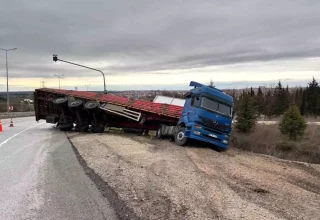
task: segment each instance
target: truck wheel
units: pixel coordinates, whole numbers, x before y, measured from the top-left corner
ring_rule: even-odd
[[[162,135],[161,126],[159,126],[156,133],[156,137],[157,139],[161,139],[163,136]]]
[[[71,101],[68,105],[68,107],[71,109],[69,110],[74,110],[81,109],[83,104],[82,100],[73,100],[75,101]]]
[[[68,98],[66,97],[60,97],[53,99],[52,102],[54,106],[60,107],[68,103]]]
[[[73,129],[73,124],[72,123],[70,124],[66,124],[68,125],[63,124],[59,125],[60,132],[61,131],[69,131]]]
[[[99,111],[99,106],[101,105],[97,102],[94,101],[90,101],[86,103],[85,104],[84,106],[86,110],[91,112],[95,113]]]
[[[104,133],[105,129],[105,126],[103,125],[97,124],[93,124],[91,127],[91,132],[94,133]]]
[[[180,146],[182,146],[186,145],[186,144],[188,140],[188,138],[184,136],[185,128],[183,127],[179,127],[175,133],[174,139],[175,137],[175,143]]]
[[[224,152],[228,150],[226,148],[218,147],[212,147],[212,149],[217,151],[218,152]]]

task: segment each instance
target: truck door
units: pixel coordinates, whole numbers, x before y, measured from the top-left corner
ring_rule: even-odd
[[[198,95],[193,95],[192,94],[191,99],[189,103],[191,104],[185,106],[185,112],[186,116],[191,117],[196,115],[196,112],[200,104],[200,96]]]

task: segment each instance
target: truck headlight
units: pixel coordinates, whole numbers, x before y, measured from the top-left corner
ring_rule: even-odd
[[[197,125],[195,125],[195,128],[200,129],[201,129],[201,126]]]
[[[198,135],[202,134],[198,131],[194,131],[194,134]]]
[[[228,141],[226,140],[221,141],[225,144],[228,144]]]

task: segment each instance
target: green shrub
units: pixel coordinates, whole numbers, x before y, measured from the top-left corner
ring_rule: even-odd
[[[235,125],[237,130],[240,132],[245,133],[251,132],[253,129],[256,123],[257,119],[257,113],[254,101],[252,97],[247,94],[243,94],[242,98],[241,99],[239,111],[237,113],[237,120]]]
[[[305,119],[301,116],[300,111],[298,107],[292,104],[284,114],[281,121],[279,125],[280,131],[283,134],[289,136],[290,139],[295,140],[296,140],[298,136],[303,136],[305,132],[307,125]]]

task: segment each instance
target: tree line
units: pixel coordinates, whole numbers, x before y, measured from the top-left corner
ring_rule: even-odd
[[[285,111],[290,107],[288,106],[294,105],[298,107],[300,111],[301,115],[308,116],[320,116],[320,88],[319,84],[314,77],[307,85],[305,88],[294,88],[290,90],[288,86],[284,87],[280,80],[274,89],[270,88],[263,92],[260,86],[257,92],[255,92],[252,87],[248,90],[244,90],[240,96],[236,97],[235,91],[229,92],[229,95],[233,96],[235,104],[234,109],[236,113],[240,110],[242,101],[245,99],[250,98],[250,108],[255,108],[257,115],[274,116],[278,116],[283,115]]]
[[[307,125],[306,121],[303,116],[314,116],[316,117],[320,115],[320,85],[314,77],[308,84],[306,88],[301,88],[290,91],[288,87],[284,88],[280,80],[274,90],[269,89],[267,92],[263,93],[260,87],[256,95],[252,88],[248,91],[243,91],[239,98],[235,98],[236,125],[237,130],[244,133],[248,133],[254,129],[258,115],[277,116],[282,116],[281,120],[279,124],[279,128],[282,134],[287,135],[290,139],[295,140],[300,136],[303,136]],[[235,94],[231,94],[235,97]]]

